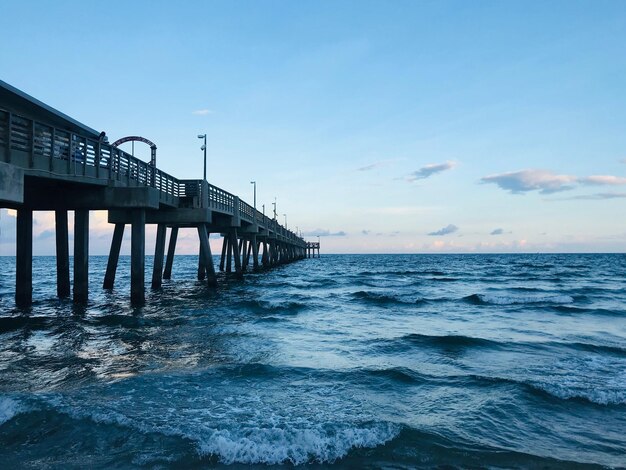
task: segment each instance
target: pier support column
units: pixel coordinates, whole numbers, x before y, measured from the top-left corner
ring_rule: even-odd
[[[32,245],[33,247],[32,233],[33,215],[32,210],[26,209],[20,209],[17,211],[16,232],[16,289],[15,297],[17,306],[22,307],[29,307],[32,303]]]
[[[227,244],[226,249],[226,272],[232,272],[232,266],[233,246],[232,241],[230,233],[225,234],[225,243]]]
[[[245,270],[247,270],[249,266],[252,249],[253,241],[251,240],[247,240],[245,245],[244,247],[244,251],[243,268]]]
[[[158,224],[157,229],[155,249],[153,270],[151,288],[156,289],[161,287],[162,283],[163,265],[165,248],[166,228],[166,224]]]
[[[55,210],[55,217],[56,245],[57,290],[57,294],[59,298],[64,298],[69,296],[71,292],[70,281],[69,254],[68,227],[68,214],[67,210]]]
[[[131,233],[131,303],[137,304],[141,304],[145,302],[145,210],[141,209],[133,209],[131,218],[132,222]]]
[[[200,252],[207,277],[207,284],[213,287],[217,285],[217,280],[210,246],[209,239],[209,235],[206,226],[202,224],[197,226],[200,242]]]
[[[259,269],[258,259],[259,249],[259,245],[257,241],[256,235],[253,235],[252,242],[252,248],[253,264],[253,268],[255,271]]]
[[[77,303],[86,303],[88,299],[88,272],[89,250],[89,210],[82,209],[75,210],[74,223],[74,279],[73,300]]]
[[[269,263],[268,244],[267,240],[265,238],[263,241],[263,248],[262,263],[264,267],[268,267]]]
[[[242,277],[243,274],[242,269],[241,252],[238,248],[237,234],[235,230],[230,233],[231,241],[231,245],[233,246],[235,267],[235,271],[237,276]]]
[[[206,277],[206,268],[204,262],[204,255],[202,251],[202,244],[200,244],[199,247],[198,265],[197,278],[199,281],[203,281]]]
[[[177,226],[173,226],[171,229],[168,250],[166,262],[165,267],[163,274],[163,279],[171,279],[171,275],[173,264],[175,249],[177,240],[178,228]]]
[[[220,261],[219,270],[223,272],[224,270],[224,264],[226,259],[228,244],[228,238],[226,234],[223,237],[223,241],[221,255]]]
[[[123,223],[117,223],[115,226],[108,260],[106,272],[103,284],[103,289],[113,289],[119,257],[125,226]]]
[[[240,256],[242,268],[242,271],[246,272],[247,266],[246,257],[248,249],[248,244],[246,239],[242,238],[239,243],[240,249]]]

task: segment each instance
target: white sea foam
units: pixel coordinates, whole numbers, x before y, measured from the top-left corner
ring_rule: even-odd
[[[11,398],[7,397],[0,397],[0,425],[1,425],[10,420],[15,416],[23,411],[23,406],[17,401]]]
[[[357,427],[348,427],[335,430],[322,426],[300,429],[294,427],[278,428],[245,428],[233,430],[216,430],[209,438],[202,441],[199,446],[199,453],[203,455],[215,455],[222,463],[229,464],[237,463],[250,464],[301,464],[317,462],[331,463],[345,456],[353,448],[372,448],[383,444],[397,436],[400,430],[399,426],[387,423],[381,423]]]
[[[626,404],[626,371],[621,360],[595,357],[591,356],[576,361],[567,365],[571,371],[564,373],[556,374],[531,382],[531,385],[550,394],[563,399],[570,399],[581,398],[597,404],[606,405],[621,405]]]
[[[566,304],[573,303],[574,299],[570,296],[566,295],[552,294],[526,295],[508,295],[486,294],[479,294],[478,296],[481,301],[487,303],[501,305],[526,304],[540,303],[561,304]]]
[[[117,407],[118,402],[97,403],[62,395],[48,396],[45,401],[58,411],[67,414],[75,419],[88,419],[98,423],[129,427],[146,434],[153,433],[184,438],[194,442],[199,456],[213,456],[224,464],[280,464],[331,463],[343,457],[356,448],[372,448],[384,444],[398,435],[402,427],[393,423],[356,420],[345,404],[332,401],[326,404],[338,406],[333,414],[321,411],[316,413],[309,409],[301,407],[301,402],[284,401],[279,404],[284,407],[278,414],[274,404],[265,403],[257,394],[245,394],[237,397],[229,396],[217,401],[204,395],[187,399],[195,405],[185,412],[168,407],[156,416],[154,410],[138,406],[122,410]],[[161,460],[161,456],[146,455],[146,461]]]
[[[583,399],[595,404],[606,405],[626,405],[626,364],[622,358],[614,357],[607,357],[596,354],[586,354],[578,356],[570,356],[556,361],[549,367],[544,366],[537,368],[525,368],[522,376],[512,377],[513,379],[527,384],[536,389],[562,399]]]
[[[587,400],[593,403],[604,405],[622,405],[626,404],[626,390],[623,388],[611,388],[572,386],[549,383],[534,383],[533,386],[559,398],[566,399],[573,399],[578,398]]]

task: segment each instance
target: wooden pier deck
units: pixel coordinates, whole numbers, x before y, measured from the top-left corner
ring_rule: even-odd
[[[197,228],[199,244],[198,279],[216,285],[216,274],[209,241],[210,233],[219,233],[223,238],[219,269],[241,276],[250,266],[254,269],[266,268],[305,258],[309,248],[306,241],[234,195],[202,180],[186,180],[178,179],[104,141],[100,133],[56,110],[0,80],[0,207],[17,210],[16,265],[16,304],[28,307],[32,302],[32,235],[33,211],[54,211],[56,232],[57,292],[60,297],[66,297],[73,293],[74,302],[86,302],[88,298],[89,226],[89,212],[93,210],[108,210],[108,221],[115,226],[103,288],[113,288],[123,234],[126,225],[131,225],[131,302],[139,304],[145,301],[145,224],[157,224],[157,234],[151,283],[153,288],[160,287],[163,278],[170,279],[178,231],[182,227]],[[70,282],[68,211],[74,211],[73,291]],[[167,259],[165,255],[166,232],[169,228],[170,233]]]

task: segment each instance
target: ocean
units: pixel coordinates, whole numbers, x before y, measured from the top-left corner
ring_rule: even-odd
[[[312,468],[626,468],[626,254],[424,255],[324,255],[320,258],[303,260],[239,280],[221,275],[217,290],[196,281],[197,257],[176,256],[172,279],[156,292],[148,288],[145,307],[131,308],[129,300],[129,257],[121,257],[115,291],[101,290],[107,257],[90,258],[90,301],[84,308],[56,298],[54,257],[34,258],[34,305],[28,312],[14,306],[14,258],[0,257],[0,468],[242,468],[308,464]],[[147,258],[146,281],[150,280],[151,258]]]

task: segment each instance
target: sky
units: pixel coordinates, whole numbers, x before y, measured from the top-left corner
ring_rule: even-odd
[[[202,174],[202,153],[197,134],[208,134],[208,181],[252,203],[252,180],[257,181],[257,207],[269,214],[275,197],[280,221],[315,241],[319,234],[323,253],[610,252],[626,252],[626,2],[620,1],[264,1],[221,1],[45,2],[3,0],[0,18],[0,78],[95,129],[105,130],[111,140],[128,135],[141,135],[157,143],[157,167],[179,178],[199,178]],[[53,214],[36,213],[34,254],[54,254]],[[90,246],[93,254],[107,254],[112,234],[104,212],[92,214]],[[0,255],[14,255],[14,214],[3,210],[0,216]],[[181,252],[198,253],[195,233],[183,233]],[[149,161],[149,148],[136,144],[135,155]]]

